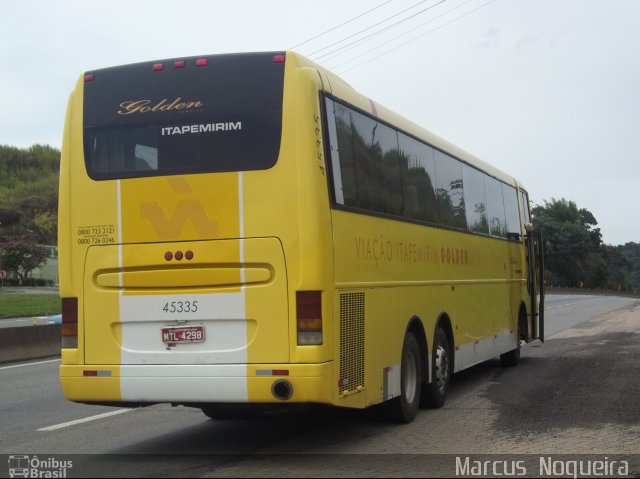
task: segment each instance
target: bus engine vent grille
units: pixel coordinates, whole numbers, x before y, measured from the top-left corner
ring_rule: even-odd
[[[340,394],[360,391],[364,386],[364,362],[365,302],[365,292],[360,292],[340,294],[340,367],[339,390]]]

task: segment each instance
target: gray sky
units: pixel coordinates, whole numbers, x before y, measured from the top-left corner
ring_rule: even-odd
[[[294,50],[318,60],[364,94],[518,178],[527,187],[534,203],[565,197],[594,213],[606,243],[640,242],[640,222],[633,213],[640,184],[640,0],[425,0],[361,0],[324,0],[320,3],[303,0],[168,1],[162,0],[11,0],[2,2],[0,44],[0,143],[21,147],[41,142],[60,148],[66,102],[73,85],[82,71],[134,62],[203,54],[287,49],[381,4],[377,9]],[[391,27],[343,50],[334,50],[387,27]],[[378,23],[382,23],[328,49],[313,53]]]

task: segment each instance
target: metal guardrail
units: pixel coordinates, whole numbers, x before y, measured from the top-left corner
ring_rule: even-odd
[[[640,300],[640,293],[624,291],[601,289],[576,288],[562,287],[546,286],[544,291],[548,294],[560,294],[593,295],[616,296],[622,297],[639,298]]]

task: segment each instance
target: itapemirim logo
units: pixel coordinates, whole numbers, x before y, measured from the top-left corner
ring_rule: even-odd
[[[66,478],[68,470],[73,467],[73,461],[69,460],[62,460],[50,457],[44,458],[40,458],[36,455],[32,456],[26,455],[10,455],[8,459],[9,477],[12,478]]]

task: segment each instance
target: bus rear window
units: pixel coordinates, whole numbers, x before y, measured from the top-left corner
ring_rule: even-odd
[[[92,81],[85,82],[84,103],[84,148],[86,168],[90,177],[96,180],[182,174],[270,169],[277,161],[280,146],[284,73],[284,63],[274,61],[275,53],[222,55],[184,59],[184,67],[174,68],[175,60],[163,60],[164,69],[154,68],[158,61],[92,71]]]

